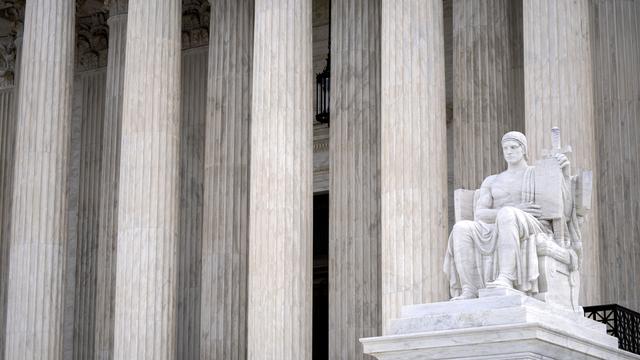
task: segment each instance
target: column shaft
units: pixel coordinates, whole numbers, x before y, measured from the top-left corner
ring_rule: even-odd
[[[80,108],[77,117],[80,132],[77,141],[78,169],[75,185],[77,189],[77,220],[75,230],[76,247],[71,255],[68,251],[69,260],[75,263],[74,290],[73,295],[67,294],[73,296],[73,311],[68,315],[72,317],[73,351],[73,359],[94,359],[94,335],[96,330],[97,274],[98,227],[99,217],[101,174],[101,164],[105,101],[106,74],[104,69],[80,74],[75,85],[79,87],[78,91]]]
[[[251,74],[253,47],[254,0],[224,0],[212,3],[211,14],[205,155],[204,217],[202,261],[201,359],[245,359],[247,344],[247,304],[249,193],[249,128],[251,116]]]
[[[203,221],[203,186],[204,182],[205,130],[207,89],[208,50],[205,46],[183,51],[182,60],[181,116],[180,131],[180,183],[179,187],[180,197],[177,299],[177,359],[198,359],[200,351],[201,272]],[[217,308],[217,303],[212,307]]]
[[[506,167],[500,144],[501,136],[510,130],[524,131],[524,95],[522,63],[522,42],[521,38],[522,12],[521,3],[508,0],[493,0],[479,1],[453,0],[453,7],[453,136],[454,188],[478,189],[485,177],[503,171]]]
[[[255,20],[253,72],[250,184],[250,225],[248,309],[248,358],[291,359],[311,359],[312,281],[312,107],[312,2],[308,0],[256,0],[255,5]]]
[[[640,244],[637,240],[640,196],[640,84],[640,35],[640,2],[623,0],[596,0],[594,4],[594,16],[592,26],[595,110],[595,128],[599,169],[597,175],[600,184],[598,202],[600,209],[600,254],[599,265],[602,297],[600,303],[616,303],[638,311],[640,307],[640,287],[632,284],[640,284]]]
[[[589,19],[589,0],[564,1],[550,0],[524,0],[523,5],[523,19],[526,135],[528,136],[530,162],[539,157],[542,150],[551,148],[550,129],[554,126],[559,126],[562,132],[562,143],[572,145],[574,155],[570,155],[573,170],[580,169],[590,169],[597,175],[596,147],[594,131],[592,65],[590,42]],[[581,289],[580,304],[600,304],[598,215],[597,198],[598,181],[595,177],[592,209],[582,227],[584,254],[583,266],[581,270]]]
[[[13,197],[5,356],[9,359],[58,359],[62,357],[63,302],[66,241],[67,234],[66,215],[67,196],[66,190],[70,115],[74,51],[75,2],[70,0],[34,0],[26,3],[25,16],[23,58],[19,88],[19,104],[15,160],[20,166],[15,166]]]
[[[113,342],[116,272],[116,258],[118,191],[123,98],[127,24],[126,1],[113,1],[110,8],[109,29],[109,43],[107,69],[104,126],[102,150],[100,206],[97,265],[97,279],[95,343],[95,358],[101,360],[110,360],[113,356]]]
[[[380,18],[381,0],[348,0],[334,3],[332,7],[331,76],[330,178],[329,295],[329,357],[333,359],[354,359],[363,357],[360,338],[380,335],[381,326],[380,217]]]
[[[1,219],[0,224],[0,359],[4,359],[6,334],[6,320],[9,260],[10,235],[14,168],[15,168],[15,152],[19,82],[23,31],[20,25],[15,41],[16,49],[16,58],[14,66],[14,80],[13,87],[0,92],[0,210]]]
[[[11,205],[14,162],[14,152],[16,129],[16,123],[15,100],[17,96],[16,87],[12,88],[0,90],[0,214],[2,218],[0,221],[0,359],[4,359],[4,346],[5,340],[7,293],[8,269],[9,271],[8,257],[10,234]]]
[[[381,121],[382,265],[382,307],[383,331],[386,331],[389,320],[398,317],[402,305],[446,300],[448,294],[446,281],[441,267],[447,239],[447,184],[443,22],[443,6],[441,0],[410,0],[400,1],[382,0],[382,53],[381,84],[382,90]]]
[[[120,170],[119,180],[114,350],[114,359],[170,359],[175,357],[176,345],[176,293],[178,221],[180,79],[181,67],[181,0],[161,0],[157,1],[131,0],[129,4],[127,31]]]

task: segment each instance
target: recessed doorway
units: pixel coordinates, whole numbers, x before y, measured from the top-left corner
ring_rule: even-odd
[[[314,194],[313,207],[314,207],[313,226],[313,313],[312,346],[313,360],[323,360],[328,359],[329,333],[329,219],[329,193]]]

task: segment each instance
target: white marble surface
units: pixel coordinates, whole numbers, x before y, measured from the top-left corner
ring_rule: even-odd
[[[578,313],[563,310],[527,296],[515,290],[503,289],[485,289],[480,291],[480,297],[476,299],[407,306],[403,307],[400,318],[391,322],[386,336],[361,339],[365,353],[380,359],[574,359],[640,359],[640,357],[617,349],[617,339],[606,334],[605,325],[584,317]]]
[[[367,0],[346,0],[332,6],[331,77],[330,178],[329,243],[329,359],[362,359],[362,349],[358,339],[362,337],[380,335],[380,295],[380,137],[380,2]]]
[[[207,82],[205,139],[204,146],[204,182],[202,244],[200,327],[200,359],[225,359],[234,360],[246,358],[247,336],[248,227],[249,219],[249,167],[251,108],[251,84],[253,44],[253,14],[254,2],[250,0],[226,0],[212,2],[208,56],[208,75],[204,72]],[[236,61],[242,58],[248,61]]]
[[[311,119],[313,115],[312,40],[312,0],[255,0],[252,94],[251,105],[249,208],[247,359],[309,359],[312,352],[312,238],[313,132]]]
[[[110,2],[108,58],[107,62],[106,89],[104,112],[104,125],[102,147],[99,222],[97,253],[97,262],[96,279],[97,285],[95,318],[96,326],[94,334],[95,358],[101,360],[110,360],[113,352],[114,307],[115,295],[117,223],[118,194],[121,132],[125,58],[126,48],[126,31],[127,27],[126,0]]]
[[[176,312],[179,230],[179,158],[180,119],[181,97],[180,89],[181,69],[181,0],[150,1],[130,1],[127,22],[126,57],[124,81],[120,166],[119,175],[116,284],[113,359],[174,359],[176,355],[177,316]]]
[[[571,159],[571,173],[579,173],[579,169],[589,169],[597,174],[599,165],[596,154],[597,146],[594,117],[593,72],[590,41],[592,29],[588,26],[591,15],[592,2],[588,0],[561,1],[553,0],[523,0],[523,55],[525,98],[525,131],[529,139],[532,164],[542,156],[541,150],[550,148],[549,128],[557,125],[562,131],[563,143],[570,144],[575,155]],[[583,267],[580,272],[580,304],[601,304],[601,279],[606,279],[600,275],[600,239],[607,234],[601,230],[604,224],[600,224],[598,203],[594,201],[589,215],[585,220],[581,228],[584,251]],[[594,181],[593,198],[597,199],[601,182]]]
[[[398,315],[403,305],[445,300],[448,296],[447,280],[440,270],[442,255],[445,251],[448,224],[447,215],[447,164],[444,62],[443,5],[441,0],[410,0],[405,1],[383,0],[381,14],[381,94],[381,257],[382,327]]]
[[[25,13],[23,59],[21,63],[21,81],[19,85],[19,105],[15,149],[15,163],[9,259],[5,359],[63,359],[63,327],[67,234],[67,208],[69,196],[66,189],[70,158],[69,150],[74,49],[75,3],[68,0],[38,0],[26,2]]]

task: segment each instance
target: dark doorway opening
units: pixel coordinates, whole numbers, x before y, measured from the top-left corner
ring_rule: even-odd
[[[313,208],[313,319],[312,338],[313,360],[328,359],[329,317],[329,209],[329,193],[314,195]]]

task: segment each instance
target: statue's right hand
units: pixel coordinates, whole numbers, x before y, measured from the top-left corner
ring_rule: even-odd
[[[538,218],[542,215],[541,206],[532,202],[528,202],[524,203],[521,203],[515,207],[525,212],[530,214],[535,217]]]

